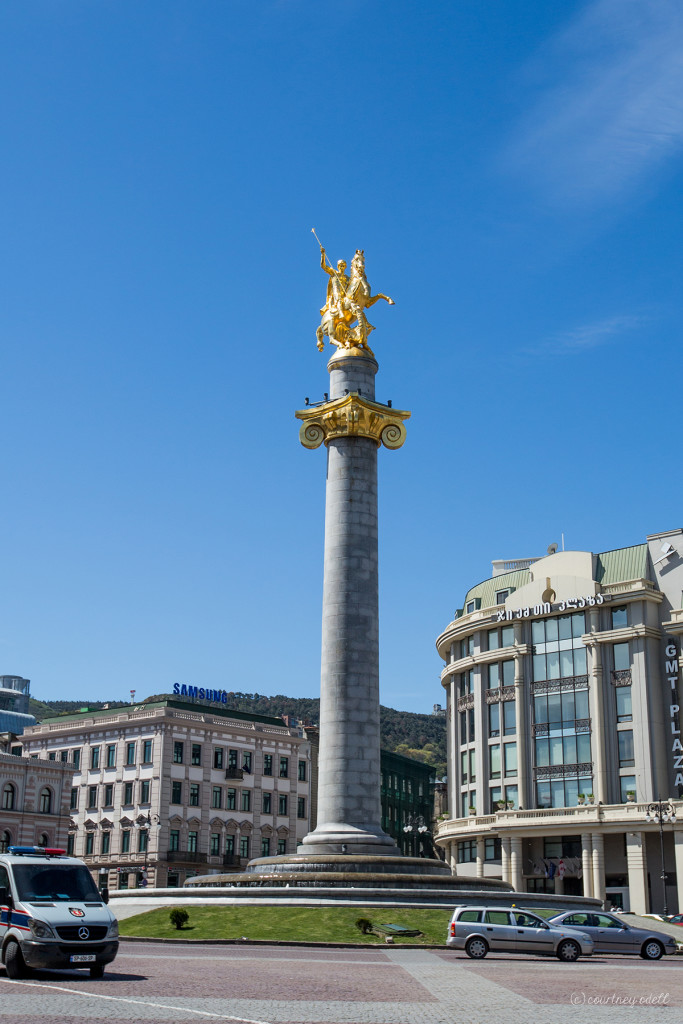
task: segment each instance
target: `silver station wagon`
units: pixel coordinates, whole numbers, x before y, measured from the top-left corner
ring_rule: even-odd
[[[550,920],[551,925],[576,927],[590,935],[594,943],[594,952],[605,953],[637,954],[647,960],[659,960],[664,953],[671,954],[676,952],[677,944],[673,936],[653,930],[632,926],[616,915],[602,912],[578,912],[574,911],[555,916]]]
[[[553,925],[527,911],[521,911],[514,908],[508,909],[466,906],[456,908],[450,923],[447,939],[447,946],[465,951],[468,956],[474,959],[484,958],[488,952],[554,954],[563,962],[574,962],[581,956],[591,955],[593,951],[593,941],[587,933],[577,928]]]

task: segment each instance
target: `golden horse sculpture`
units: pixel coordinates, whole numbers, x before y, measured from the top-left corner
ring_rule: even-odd
[[[325,307],[321,308],[321,323],[316,332],[318,349],[322,352],[324,348],[324,336],[328,337],[331,343],[342,349],[361,349],[373,356],[367,341],[369,334],[375,327],[368,321],[365,311],[382,298],[393,306],[394,300],[380,292],[373,296],[365,272],[364,250],[356,250],[351,265],[351,275],[345,274],[347,263],[340,259],[335,270],[327,260],[325,248],[321,246],[321,267],[329,277]]]

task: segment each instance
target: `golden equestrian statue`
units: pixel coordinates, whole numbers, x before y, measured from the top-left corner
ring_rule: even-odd
[[[347,263],[340,259],[335,270],[327,259],[326,252],[312,228],[321,250],[321,268],[328,276],[326,303],[321,309],[321,322],[316,332],[318,349],[323,352],[325,336],[340,349],[357,349],[373,355],[367,341],[369,334],[375,327],[368,321],[365,311],[381,299],[393,306],[394,300],[380,292],[373,296],[365,272],[364,250],[356,250],[351,263],[351,275],[345,274]]]

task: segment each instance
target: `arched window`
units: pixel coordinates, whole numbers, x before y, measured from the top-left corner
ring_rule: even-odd
[[[38,842],[38,846],[43,847],[47,847],[49,842],[49,838],[47,833],[42,833],[39,838]]]
[[[7,810],[14,809],[15,805],[15,789],[14,785],[10,783],[6,783],[2,792],[2,808]]]
[[[0,853],[6,853],[8,849],[12,842],[11,835],[9,830],[5,830],[0,833]]]
[[[52,795],[51,791],[47,786],[40,791],[39,808],[40,813],[51,814]]]

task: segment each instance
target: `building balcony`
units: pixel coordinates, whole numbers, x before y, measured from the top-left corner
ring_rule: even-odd
[[[632,676],[631,669],[627,669],[623,670],[611,670],[611,681],[614,686],[628,686],[632,685]]]
[[[243,769],[236,767],[229,767],[225,769],[225,778],[229,780],[242,780],[244,775]]]
[[[646,821],[649,802],[628,802],[624,804],[605,805],[601,804],[586,804],[569,807],[505,810],[490,814],[472,815],[465,818],[447,819],[437,822],[435,837],[437,844],[442,845],[448,840],[463,840],[477,836],[488,837],[512,835],[535,835],[605,831],[618,833],[628,831],[656,831],[658,826]],[[683,817],[683,800],[673,800],[677,816]]]
[[[207,863],[207,854],[199,851],[177,850],[168,850],[166,858],[169,863],[185,863],[189,864],[202,863]]]

